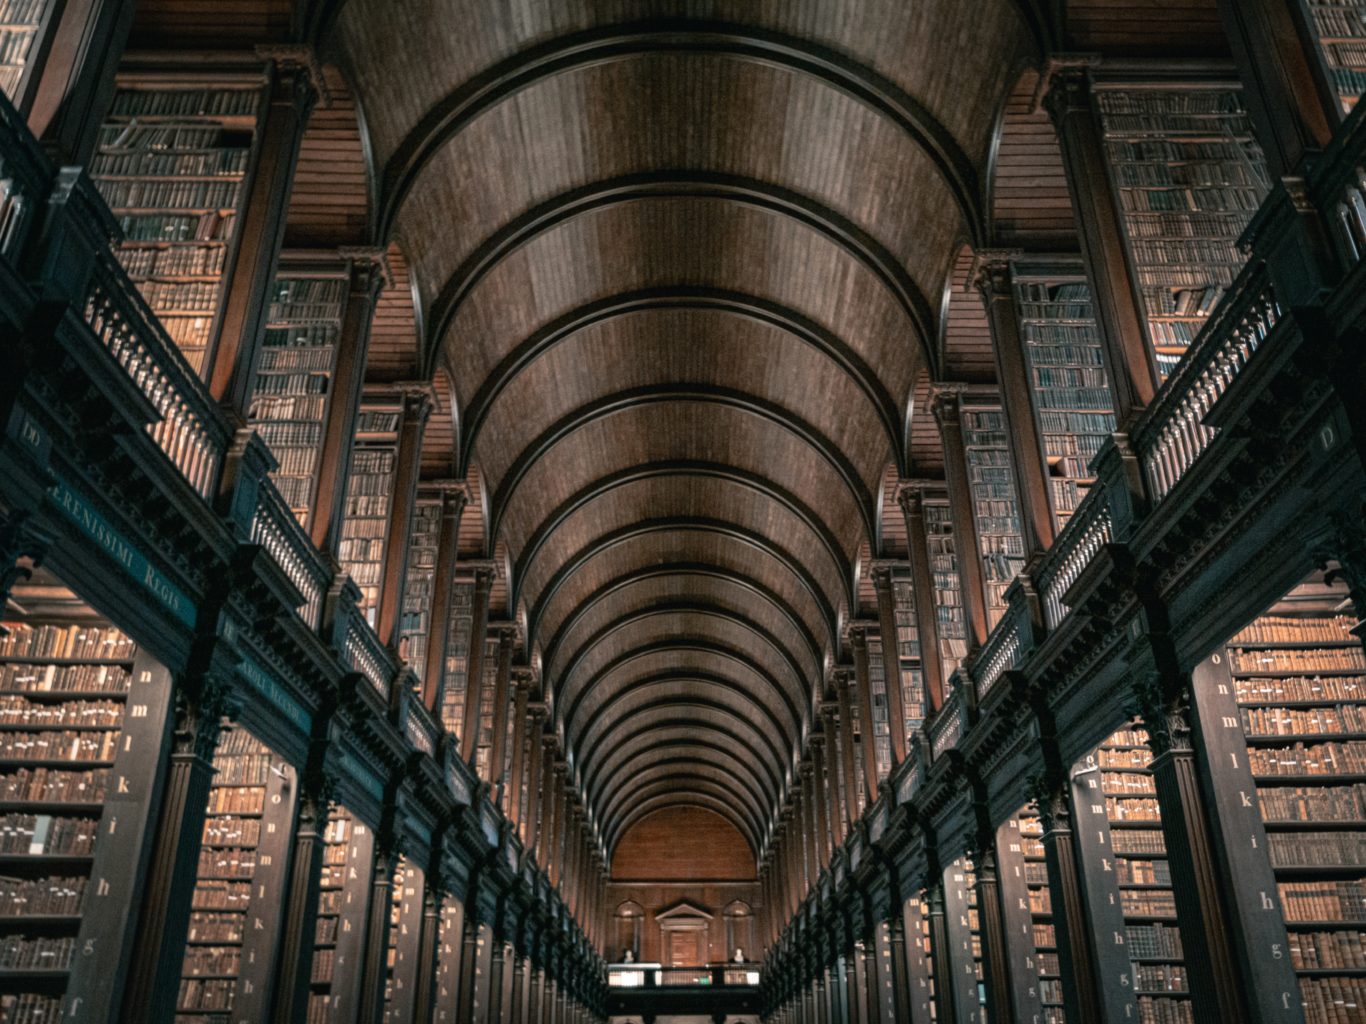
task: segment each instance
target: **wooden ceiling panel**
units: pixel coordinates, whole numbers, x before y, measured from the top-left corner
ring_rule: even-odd
[[[289,201],[285,245],[306,248],[367,244],[369,227],[369,170],[364,151],[355,99],[338,69],[328,65],[323,70],[329,101],[314,108],[302,139]]]
[[[870,396],[832,358],[781,329],[722,312],[667,310],[639,312],[594,325],[567,338],[512,379],[479,427],[475,451],[495,493],[509,480],[508,473],[535,448],[539,439],[558,422],[624,393],[676,387],[685,392],[717,391],[751,395],[775,414],[820,434],[824,442],[849,455],[869,490],[874,490],[891,448],[896,406],[879,390]]]
[[[418,321],[413,284],[408,262],[399,246],[390,245],[386,255],[390,270],[390,279],[379,295],[372,320],[366,372],[367,380],[378,382],[413,380],[419,377],[419,348]]]
[[[813,227],[780,214],[712,198],[643,199],[594,211],[546,231],[511,254],[483,277],[456,310],[445,337],[444,356],[465,407],[469,407],[509,354],[549,332],[548,325],[589,317],[608,304],[673,296],[681,304],[691,296],[733,303],[759,312],[766,310],[839,340],[877,373],[884,389],[903,403],[921,359],[913,324],[894,293],[872,267]]]
[[[1069,46],[1075,50],[1127,56],[1225,56],[1229,49],[1221,24],[1217,0],[1068,0],[1066,7],[1066,24]]]
[[[1077,248],[1075,215],[1056,133],[1047,112],[1035,104],[1039,75],[1031,69],[1022,75],[1006,102],[992,181],[993,238],[1001,246],[1026,248],[1032,251],[1073,251]]]
[[[867,244],[884,250],[890,267],[905,268],[928,313],[943,278],[943,256],[963,223],[957,202],[929,153],[890,121],[831,86],[795,72],[714,55],[651,55],[592,67],[541,82],[509,98],[456,136],[424,167],[399,215],[398,230],[409,239],[436,222],[463,226],[424,263],[423,274],[438,285],[469,277],[468,256],[509,225],[535,214],[541,222],[649,191],[660,194],[726,189],[743,202],[792,205],[797,215],[814,216],[867,233]],[[751,123],[746,132],[719,130],[722,125]]]
[[[965,246],[956,257],[951,274],[944,335],[943,380],[972,383],[993,383],[995,379],[995,365],[990,328],[981,296],[973,282],[974,253]]]
[[[942,442],[936,421],[930,406],[930,381],[928,373],[924,373],[917,382],[913,398],[910,429],[910,459],[912,475],[916,477],[939,479],[943,477],[944,471]]]
[[[560,678],[569,662],[603,631],[630,616],[649,613],[657,609],[700,608],[728,613],[752,622],[777,639],[791,656],[799,661],[807,678],[820,676],[820,638],[809,636],[802,627],[741,580],[697,573],[680,573],[642,579],[597,596],[565,627],[556,648],[545,652],[544,670],[553,678]]]
[[[129,46],[134,49],[148,47],[224,49],[233,49],[286,40],[289,36],[294,5],[292,0],[137,0]]]
[[[548,646],[562,624],[577,607],[597,592],[629,577],[671,572],[676,567],[704,567],[753,582],[770,593],[770,599],[801,621],[808,633],[833,641],[833,626],[827,601],[788,564],[754,544],[726,534],[687,530],[673,530],[634,536],[606,548],[578,568],[553,595],[547,595],[544,606],[539,609],[538,634]]]

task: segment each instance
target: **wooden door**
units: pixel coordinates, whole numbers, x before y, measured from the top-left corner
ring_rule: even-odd
[[[705,933],[699,930],[689,929],[668,930],[668,955],[667,966],[674,967],[698,966],[706,963],[702,943]]]

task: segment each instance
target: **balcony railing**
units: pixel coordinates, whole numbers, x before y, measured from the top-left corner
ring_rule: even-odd
[[[1038,573],[1039,589],[1043,605],[1045,625],[1051,630],[1058,626],[1070,610],[1062,598],[1085,570],[1100,549],[1112,539],[1113,531],[1107,495],[1101,486],[1092,489],[1079,505],[1052,547],[1047,553]]]
[[[760,984],[760,964],[748,962],[734,962],[726,964],[715,964],[699,966],[666,966],[656,963],[620,963],[608,965],[608,986],[614,988],[637,988],[650,989],[664,987],[754,987]]]
[[[345,658],[351,668],[366,678],[380,695],[387,701],[391,691],[391,683],[397,672],[397,666],[368,623],[356,615],[351,620],[347,628],[345,643]]]
[[[1252,354],[1275,327],[1281,313],[1265,265],[1256,259],[1245,268],[1200,333],[1134,431],[1135,444],[1141,460],[1151,501],[1156,505],[1170,493],[1212,441],[1216,431],[1204,423],[1205,417],[1246,365]]]
[[[330,574],[317,551],[274,485],[268,479],[261,481],[257,506],[253,515],[250,534],[252,542],[262,546],[304,598],[303,604],[296,610],[310,629],[318,629]]]
[[[42,209],[53,174],[53,169],[35,140],[12,105],[0,93],[0,212],[0,256],[13,260],[24,247],[37,210]]]

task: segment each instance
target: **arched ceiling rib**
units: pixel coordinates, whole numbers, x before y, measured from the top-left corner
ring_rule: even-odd
[[[515,6],[470,0],[348,0],[336,16],[335,50],[366,113],[378,180],[379,237],[402,242],[430,327],[424,364],[449,374],[459,426],[458,472],[478,469],[489,546],[510,556],[508,607],[522,607],[587,802],[609,848],[633,821],[657,808],[693,804],[721,810],[757,851],[775,813],[841,623],[857,612],[854,561],[875,539],[884,476],[910,470],[904,421],[918,380],[932,374],[939,302],[958,238],[982,239],[986,228],[986,170],[997,116],[1038,29],[1015,0],[847,0],[528,0]]]

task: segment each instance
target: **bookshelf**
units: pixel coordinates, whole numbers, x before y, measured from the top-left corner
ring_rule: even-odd
[[[1291,962],[1298,979],[1307,1024],[1340,1024],[1347,1005],[1366,1006],[1366,662],[1361,641],[1350,632],[1354,619],[1337,613],[1342,594],[1320,585],[1306,584],[1234,636],[1227,644],[1223,678],[1231,681],[1265,838],[1264,847],[1275,879]]]
[[[1040,819],[1026,807],[998,829],[997,852],[1003,919],[1017,1013],[1024,1019],[1037,1019],[1040,1024],[1066,1024],[1060,965]]]
[[[1109,882],[1117,889],[1140,1024],[1194,1024],[1161,818],[1154,780],[1149,769],[1152,757],[1144,729],[1131,725],[1112,734],[1095,751],[1094,762],[1099,774],[1115,867]]]
[[[1096,94],[1110,170],[1120,208],[1132,270],[1140,292],[1154,363],[1160,379],[1165,380],[1246,261],[1236,243],[1270,187],[1264,157],[1257,143],[1239,89],[1226,85],[1217,87],[1163,86],[1097,88]]]
[[[204,374],[223,299],[223,280],[235,234],[251,154],[260,98],[260,88],[188,88],[180,81],[160,87],[143,83],[119,87],[101,128],[90,174],[122,227],[125,238],[119,259],[196,373]]]
[[[916,1019],[931,1019],[938,1011],[934,957],[935,953],[930,922],[930,907],[926,893],[922,891],[919,895],[907,901],[904,912],[906,935],[907,958],[911,983],[913,1005],[919,1009],[920,1016]]]
[[[394,406],[363,405],[357,417],[357,429],[348,478],[345,512],[338,555],[341,565],[361,591],[360,607],[371,626],[375,625],[396,467],[400,411]]]
[[[928,501],[923,505],[929,563],[932,576],[938,635],[944,677],[946,684],[967,653],[966,627],[961,597],[961,586],[951,517],[948,502]]]
[[[411,858],[401,857],[395,872],[392,893],[386,980],[383,1017],[384,1024],[408,1024],[414,1011],[423,901],[423,872]]]
[[[458,579],[453,582],[450,602],[449,625],[445,664],[445,675],[442,692],[441,719],[446,731],[451,735],[463,738],[463,712],[469,651],[469,642],[473,619],[474,582],[470,579]],[[462,755],[465,748],[462,741]]]
[[[399,638],[399,655],[412,669],[420,680],[425,668],[430,629],[442,511],[441,500],[419,499],[414,506],[402,603]]]
[[[964,404],[961,413],[962,429],[973,509],[983,564],[989,629],[994,627],[1006,610],[1005,591],[1023,567],[1025,553],[1013,478],[1007,426],[1002,408]]]
[[[306,525],[313,503],[325,420],[347,287],[346,280],[281,273],[273,283],[265,338],[247,421],[268,445],[280,466],[270,476],[301,525]]]
[[[919,729],[925,719],[925,700],[918,631],[915,615],[914,589],[909,579],[893,579],[893,586],[898,652],[901,667],[906,735],[911,738]]]
[[[1361,0],[1341,0],[1337,3],[1320,0],[1306,0],[1311,32],[1315,39],[1320,58],[1345,114],[1353,110],[1358,98],[1366,88],[1366,3]]]
[[[41,39],[49,30],[51,19],[60,12],[61,4],[56,0],[0,0],[0,89],[16,106],[20,106],[20,98],[30,80],[33,67],[32,59]]]
[[[1052,507],[1060,531],[1092,483],[1089,463],[1115,429],[1114,406],[1108,382],[1090,289],[1079,263],[1055,266],[1016,264],[1014,284],[1039,429],[1048,470]]]
[[[498,641],[484,638],[484,654],[482,662],[483,684],[480,696],[480,716],[477,745],[476,767],[479,778],[492,779],[490,772],[490,761],[492,753],[492,739],[498,655]]]
[[[306,1024],[325,1024],[353,1020],[356,1016],[371,871],[373,860],[373,835],[365,824],[356,820],[345,808],[335,807],[330,811],[324,845],[324,864],[322,869]]]
[[[872,702],[872,717],[877,768],[879,781],[888,777],[892,764],[888,701],[881,638],[869,631],[866,639],[870,694]]]
[[[952,971],[956,1019],[963,1024],[989,1024],[981,955],[982,951],[974,867],[970,858],[960,857],[948,866],[944,874],[945,919],[949,948],[947,956]]]
[[[220,740],[213,760],[214,776],[208,801],[175,1017],[177,1024],[232,1024],[233,1019],[251,1019],[252,1009],[270,988],[275,932],[270,914],[277,913],[293,823],[294,796],[293,770],[246,730],[228,726]]]
[[[113,982],[132,937],[126,932],[137,889],[143,838],[155,822],[154,796],[161,767],[171,690],[170,674],[139,650],[133,640],[109,624],[48,573],[39,570],[31,581],[16,584],[0,630],[0,1021],[51,1022],[64,1015],[64,999],[112,1013]],[[101,951],[99,970],[92,969],[92,958],[72,956],[77,949]]]

